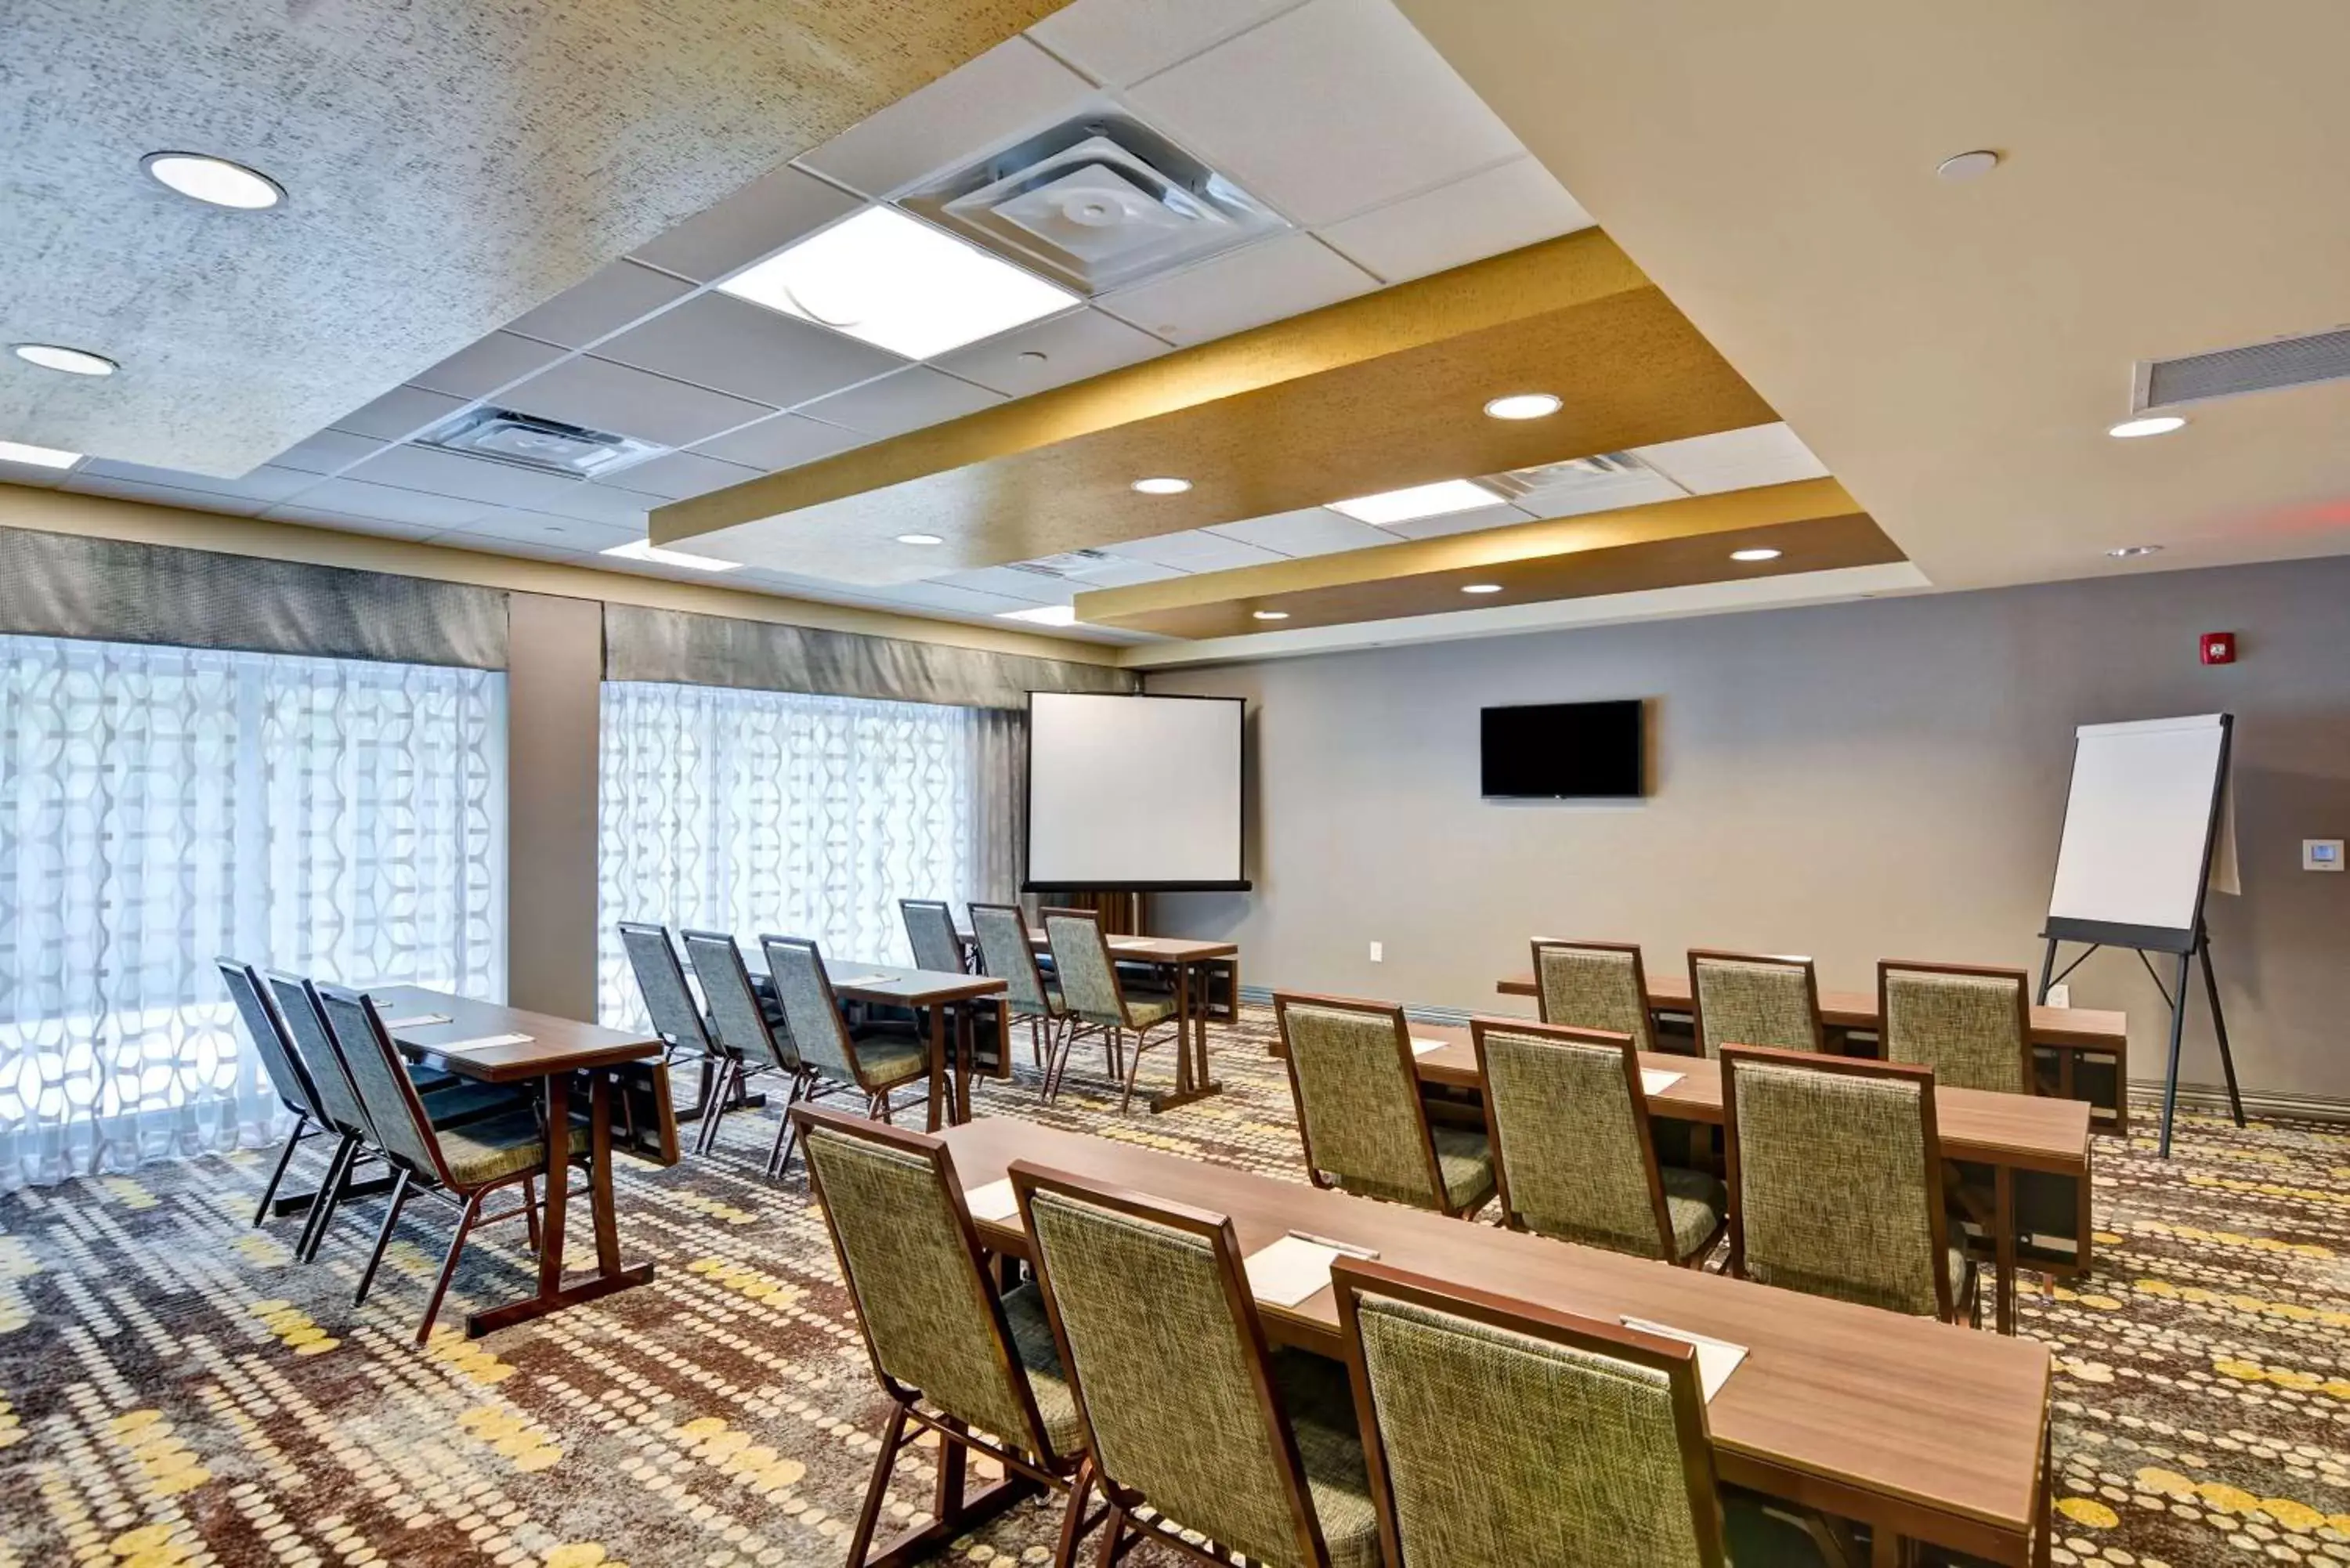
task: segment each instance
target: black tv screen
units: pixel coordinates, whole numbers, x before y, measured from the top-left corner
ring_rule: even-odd
[[[1645,794],[1642,703],[1638,699],[1609,701],[1487,708],[1482,713],[1482,794],[1488,798],[1635,798]]]

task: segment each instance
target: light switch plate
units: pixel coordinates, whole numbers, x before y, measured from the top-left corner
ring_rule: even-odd
[[[1369,961],[1376,963],[1383,961],[1383,943],[1379,941],[1373,941],[1368,944],[1369,950]]]
[[[2303,841],[2302,868],[2312,871],[2339,872],[2344,869],[2344,841],[2340,839],[2314,839]]]

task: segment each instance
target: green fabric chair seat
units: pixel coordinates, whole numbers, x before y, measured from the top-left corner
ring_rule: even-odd
[[[1128,1012],[1134,1029],[1139,1031],[1149,1028],[1176,1014],[1178,1008],[1177,999],[1170,992],[1144,991],[1129,988],[1125,991]]]
[[[422,1098],[426,1114],[435,1130],[463,1126],[490,1118],[530,1111],[532,1097],[527,1091],[513,1086],[452,1079],[448,1086],[436,1089]]]
[[[1057,1451],[1071,1455],[1083,1449],[1083,1434],[1075,1396],[1060,1362],[1043,1297],[1032,1282],[1005,1293],[1002,1299],[1005,1318],[1047,1436]]]
[[[1048,976],[1040,976],[1045,1004],[1043,1008],[1014,999],[1009,1002],[1009,1012],[1017,1017],[1056,1016],[1066,1010],[1065,999],[1057,982]]]
[[[1367,1472],[1350,1384],[1343,1364],[1304,1352],[1284,1350],[1274,1353],[1271,1366],[1288,1415],[1317,1519],[1324,1532],[1333,1568],[1377,1568],[1379,1557],[1377,1512],[1368,1490]]]
[[[455,1127],[435,1130],[444,1160],[458,1185],[471,1189],[546,1164],[546,1149],[535,1116],[526,1109]],[[577,1156],[588,1152],[588,1128],[575,1123],[568,1128],[570,1154]]]
[[[1496,1187],[1489,1139],[1483,1131],[1436,1125],[1430,1131],[1448,1203],[1456,1213],[1469,1213],[1493,1196]],[[1337,1182],[1342,1189],[1359,1195],[1426,1207],[1426,1198],[1420,1190],[1390,1189],[1384,1182],[1341,1176]]]
[[[862,1025],[848,1031],[848,1045],[856,1054],[858,1065],[868,1083],[880,1089],[898,1086],[923,1075],[929,1068],[929,1052],[926,1039],[911,1025],[883,1023]]]
[[[1673,1235],[1676,1259],[1687,1259],[1714,1235],[1727,1213],[1728,1193],[1723,1181],[1701,1171],[1665,1165],[1659,1170]]]

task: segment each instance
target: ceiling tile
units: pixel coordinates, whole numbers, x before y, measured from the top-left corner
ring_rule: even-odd
[[[1712,493],[1825,476],[1829,471],[1784,422],[1779,422],[1702,436],[1635,450],[1632,453],[1694,494]]]
[[[862,434],[787,412],[697,445],[695,453],[751,466],[764,472],[790,468],[866,443],[868,438]]]
[[[530,509],[629,529],[642,537],[650,508],[662,503],[658,498],[610,486],[579,482],[563,482],[564,488],[532,504]]]
[[[935,581],[1018,600],[1029,605],[1070,603],[1076,587],[1063,579],[1005,566],[967,570],[941,576]]]
[[[1523,153],[1513,134],[1388,0],[1312,0],[1305,5],[1149,79],[1128,95],[1145,116],[1300,224],[1316,227]]]
[[[1685,498],[1688,493],[1662,474],[1643,468],[1617,474],[1585,475],[1562,468],[1555,478],[1516,499],[1515,505],[1538,519],[1579,515]]]
[[[411,384],[470,400],[484,397],[500,387],[538,371],[565,355],[564,349],[508,332],[494,333],[413,378]]]
[[[799,319],[726,295],[712,293],[691,299],[598,346],[597,356],[782,408],[805,402],[906,366],[905,358]]]
[[[359,482],[474,501],[488,505],[540,506],[580,482],[535,472],[511,464],[412,445],[394,446],[348,471],[348,477]]]
[[[757,476],[764,471],[689,452],[673,452],[634,464],[596,483],[618,490],[668,500],[682,499],[719,490]]]
[[[1121,87],[1132,84],[1298,4],[1301,0],[1077,0],[1030,27],[1029,34],[1055,53],[1103,83]]]
[[[261,514],[263,520],[345,532],[408,539],[423,539],[442,531],[438,524],[419,524],[382,518],[369,517],[291,504],[271,507]]]
[[[248,517],[263,511],[265,501],[183,487],[146,483],[90,472],[86,469],[68,475],[58,487],[66,491]]]
[[[583,347],[637,320],[640,317],[690,292],[691,285],[625,261],[614,263],[512,322],[507,330],[568,348]]]
[[[886,197],[1033,130],[1043,130],[1078,109],[1093,94],[1092,85],[1024,36],[1014,36],[868,119],[795,162],[875,198]]]
[[[565,517],[526,509],[501,508],[485,513],[454,532],[481,538],[512,541],[551,552],[595,552],[645,537],[642,525],[629,526]]]
[[[571,564],[595,562],[595,552],[567,543],[559,536],[550,535],[544,541],[464,530],[447,530],[432,533],[423,542],[445,548],[459,549],[509,557]]]
[[[1168,343],[1102,312],[1088,308],[1070,312],[941,356],[932,364],[1012,397],[1020,397],[1096,376],[1169,352]]]
[[[924,366],[916,366],[806,405],[805,413],[877,438],[899,434],[991,407],[1004,400],[999,394]]]
[[[1498,504],[1458,513],[1388,524],[1386,530],[1407,539],[1426,539],[1529,522],[1529,514],[1513,506]]]
[[[1377,280],[1306,234],[1291,233],[1230,252],[1191,269],[1100,297],[1097,306],[1135,326],[1181,345],[1193,345],[1331,304],[1374,289]]]
[[[977,615],[998,615],[1033,607],[1033,601],[985,592],[939,580],[896,585],[876,593],[877,599],[905,607],[954,611]]]
[[[285,500],[319,482],[316,473],[279,465],[265,465],[238,478],[219,478],[108,459],[93,459],[82,464],[77,474],[209,493],[227,497],[254,500],[265,505]]]
[[[331,512],[447,529],[464,525],[491,509],[484,504],[343,478],[328,479],[303,493],[298,501],[306,512]]]
[[[1591,226],[1593,220],[1542,163],[1528,156],[1319,230],[1322,239],[1389,284],[1419,277]]]
[[[712,281],[759,259],[859,207],[859,200],[787,163],[633,253],[634,258],[701,283]]]
[[[403,385],[334,422],[334,431],[390,441],[402,440],[463,407],[468,400]]]
[[[273,466],[318,473],[333,472],[382,450],[384,441],[330,429],[307,439],[273,459]]]
[[[1400,536],[1319,506],[1208,528],[1205,532],[1293,557],[1336,553],[1398,543]]]
[[[582,357],[563,362],[502,396],[503,404],[574,424],[633,436],[668,446],[684,446],[763,416],[769,408],[599,358]]]
[[[1201,529],[1106,545],[1109,553],[1193,574],[1267,564],[1285,558],[1274,552]]]

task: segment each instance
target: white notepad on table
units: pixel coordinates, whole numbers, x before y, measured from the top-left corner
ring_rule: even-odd
[[[1703,1399],[1710,1402],[1748,1354],[1746,1347],[1648,1320],[1625,1315],[1618,1320],[1624,1326],[1691,1345],[1695,1348]]]
[[[1451,1043],[1443,1040],[1414,1037],[1410,1041],[1410,1047],[1415,1056],[1424,1055],[1443,1049]]]
[[[895,982],[899,977],[878,973],[864,973],[835,979],[832,982],[836,988],[863,988]]]
[[[404,1029],[417,1029],[449,1024],[454,1021],[450,1015],[434,1012],[421,1012],[383,1018],[385,1029],[396,1033]]]
[[[1642,1085],[1645,1095],[1654,1096],[1664,1092],[1682,1080],[1686,1075],[1679,1073],[1643,1068],[1641,1072]]]
[[[969,1190],[964,1194],[968,1211],[974,1220],[999,1221],[1010,1220],[1017,1214],[1018,1205],[1011,1179],[1005,1178]]]
[[[1330,1265],[1343,1254],[1338,1249],[1286,1235],[1245,1259],[1244,1271],[1253,1297],[1284,1307],[1295,1307],[1330,1284]]]
[[[536,1037],[524,1033],[510,1033],[488,1035],[452,1042],[435,1042],[432,1048],[435,1053],[451,1054],[530,1043]]]

